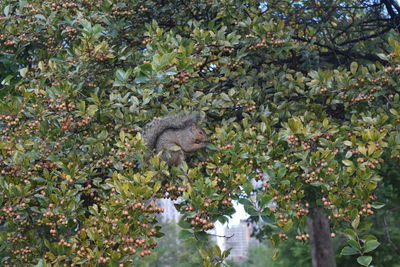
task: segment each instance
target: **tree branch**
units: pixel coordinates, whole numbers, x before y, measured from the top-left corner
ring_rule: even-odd
[[[378,37],[384,34],[385,33],[389,32],[392,28],[390,27],[387,28],[377,33],[371,35],[358,38],[346,41],[339,44],[338,45],[338,46],[342,46],[347,44],[361,42],[359,41],[364,41],[370,39]]]
[[[224,236],[226,235],[223,236],[215,234],[207,233],[208,235],[213,236],[224,238],[229,239],[233,237],[235,235],[233,234],[230,236]]]
[[[340,50],[331,46],[323,44],[319,42],[314,42],[312,43],[320,47],[325,48],[331,51],[332,52],[337,53],[346,57],[355,58],[368,59],[366,60],[378,61],[383,64],[387,64],[388,62],[387,61],[380,58],[377,55],[373,54],[363,54],[355,52],[345,51]],[[311,43],[311,40],[296,36],[293,37],[293,39],[304,42]],[[327,54],[325,53],[320,53],[320,55]]]

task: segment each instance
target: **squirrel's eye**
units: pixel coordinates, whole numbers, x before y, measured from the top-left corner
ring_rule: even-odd
[[[198,132],[199,134],[203,134],[203,133],[200,129]]]

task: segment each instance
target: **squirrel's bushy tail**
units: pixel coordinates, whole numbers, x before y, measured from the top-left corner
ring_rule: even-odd
[[[190,113],[192,114],[184,115],[180,114],[174,115],[170,115],[157,119],[153,120],[145,126],[144,131],[143,138],[146,143],[148,148],[151,150],[155,148],[157,143],[157,138],[165,131],[169,129],[181,129],[185,128],[193,123],[197,123],[200,119],[200,115],[196,113]]]

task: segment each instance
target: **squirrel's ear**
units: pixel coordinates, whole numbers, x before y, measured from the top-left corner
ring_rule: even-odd
[[[190,127],[190,130],[193,132],[197,131],[199,128],[197,124],[196,123],[192,123]]]

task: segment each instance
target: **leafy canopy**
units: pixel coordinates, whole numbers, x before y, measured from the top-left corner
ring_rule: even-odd
[[[330,218],[333,229],[345,229],[350,245],[342,249],[342,254],[357,254],[359,264],[367,266],[373,259],[367,254],[380,245],[372,235],[360,235],[366,228],[362,219],[383,205],[375,201],[374,191],[381,179],[377,171],[389,161],[399,160],[400,138],[399,74],[400,44],[394,16],[389,10],[397,7],[390,1],[360,1],[359,6],[354,6],[353,1],[210,1],[103,1],[87,0],[71,1],[6,0],[1,3],[0,68],[2,83],[0,106],[0,183],[1,263],[6,264],[45,264],[128,265],[151,252],[162,235],[155,215],[162,211],[152,200],[164,197],[182,200],[177,206],[183,215],[180,238],[196,240],[199,246],[207,241],[205,230],[212,228],[217,220],[225,222],[233,212],[231,200],[239,200],[254,220],[260,222],[259,237],[267,235],[276,243],[289,237],[285,234],[291,229],[298,229],[297,240],[308,240],[304,228],[307,215],[312,208],[323,207]],[[210,143],[205,151],[195,155],[179,168],[169,168],[158,157],[147,152],[140,134],[144,125],[157,116],[194,110],[199,111],[205,116],[203,126],[210,137]],[[227,254],[217,247],[200,249],[205,265],[220,264]],[[254,187],[253,179],[263,182],[261,187]]]

